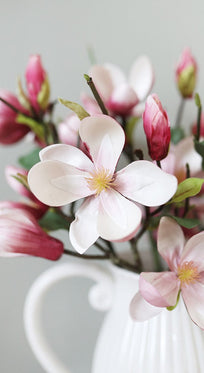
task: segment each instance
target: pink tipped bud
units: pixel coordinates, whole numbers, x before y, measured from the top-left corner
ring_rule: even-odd
[[[177,65],[176,70],[176,80],[178,88],[181,94],[184,98],[191,98],[195,88],[197,76],[197,64],[189,49],[188,48],[183,51],[183,52]]]
[[[33,216],[28,212],[24,210],[16,209],[11,208],[11,209],[0,210],[0,256],[6,256],[27,255],[35,256],[45,258],[51,260],[55,260],[59,259],[63,252],[63,243],[60,241],[50,236],[42,230]]]
[[[1,101],[0,102],[0,143],[4,145],[8,145],[13,144],[20,140],[28,133],[29,129],[28,127],[24,125],[17,122],[17,118],[18,114],[7,105]],[[17,109],[23,113],[25,113],[25,109],[21,106],[16,96],[9,92],[1,89],[0,93],[0,97]]]
[[[37,112],[42,109],[42,110],[46,110],[49,100],[50,90],[49,83],[46,71],[44,69],[41,62],[41,57],[38,55],[31,55],[26,69],[25,76],[27,85],[28,95],[29,100],[32,106],[36,111]]]
[[[170,140],[171,136],[170,131],[170,125],[167,113],[163,108],[161,102],[156,94],[151,94],[153,95],[148,96],[145,107],[145,110],[143,114],[143,124],[148,144],[149,154],[153,160],[159,161],[165,158],[168,153]]]

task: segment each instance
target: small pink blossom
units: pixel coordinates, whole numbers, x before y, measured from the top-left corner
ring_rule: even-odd
[[[148,144],[149,154],[152,160],[160,161],[166,157],[168,153],[171,136],[170,129],[170,124],[169,119],[167,113],[163,108],[161,102],[156,94],[151,94],[153,95],[148,96],[145,107],[145,110],[143,114],[143,124]]]
[[[45,233],[38,224],[34,217],[28,211],[13,208],[9,209],[0,209],[0,256],[7,256],[11,257],[21,255],[28,255],[40,257],[45,258],[51,260],[55,260],[59,259],[63,252],[63,243]]]
[[[36,54],[37,55],[31,55],[26,69],[25,75],[29,100],[32,106],[35,110],[38,113],[40,109],[45,110],[48,104],[49,100],[49,96],[50,92],[49,83],[48,79],[47,74],[43,67],[40,56]]]
[[[0,143],[4,145],[8,145],[13,144],[17,142],[23,138],[29,131],[29,128],[26,126],[17,122],[17,113],[1,101],[0,102]],[[23,113],[25,113],[25,109],[21,106],[16,96],[9,92],[1,89],[0,93],[0,97],[2,98],[12,105],[17,109]]]
[[[128,79],[127,80],[120,68],[112,64],[98,65],[94,65],[91,69],[90,74],[106,106],[111,114],[126,117],[130,115],[141,116],[144,109],[143,101],[150,91],[152,87],[154,79],[154,75],[151,63],[146,56],[140,56],[134,63],[131,68]]]
[[[180,92],[184,98],[191,98],[195,88],[197,77],[197,63],[194,57],[193,57],[189,48],[186,48],[183,52],[177,65],[176,70],[176,81]]]
[[[144,320],[149,318],[160,312],[163,307],[173,307],[177,304],[178,297],[181,291],[184,302],[192,320],[201,328],[204,329],[204,315],[203,311],[204,293],[204,252],[203,248],[204,238],[204,232],[199,233],[190,238],[186,244],[183,232],[179,225],[172,218],[162,217],[158,232],[158,250],[160,254],[169,267],[169,271],[160,272],[142,272],[139,281],[139,292],[133,299],[130,306],[130,311],[133,318],[137,320]],[[151,308],[147,307],[149,303]]]
[[[57,129],[59,138],[62,143],[74,146],[77,146],[79,138],[79,132],[80,120],[76,114],[71,114],[67,116],[67,117],[64,121],[59,123]]]
[[[177,181],[175,177],[165,173],[151,162],[145,161],[136,161],[119,171],[115,171],[116,166],[125,142],[125,135],[121,126],[113,118],[103,115],[86,117],[80,122],[79,135],[89,150],[91,159],[86,156],[81,150],[73,146],[61,144],[49,146],[40,152],[41,162],[35,165],[28,174],[28,180],[31,190],[39,200],[51,206],[62,206],[85,197],[85,200],[76,212],[75,219],[71,224],[69,234],[72,245],[79,253],[83,253],[100,237],[111,241],[122,240],[133,236],[139,227],[142,215],[141,210],[135,202],[149,206],[156,206],[164,203],[172,197],[177,187]]]

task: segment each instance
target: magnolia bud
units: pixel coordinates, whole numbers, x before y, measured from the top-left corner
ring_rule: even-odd
[[[153,160],[159,161],[165,158],[168,153],[170,140],[171,136],[170,131],[170,125],[167,113],[163,108],[161,102],[156,94],[151,94],[153,95],[148,96],[145,107],[145,110],[143,114],[143,124],[148,144],[149,154]]]
[[[18,122],[17,119],[18,114],[12,109],[7,105],[4,102],[0,101],[0,143],[6,145],[14,144],[15,143],[20,140],[28,133],[29,129],[28,127]],[[25,109],[21,106],[16,96],[9,92],[1,89],[0,93],[0,97],[10,104],[15,108],[23,113],[26,113]]]
[[[178,63],[176,70],[176,80],[178,88],[181,94],[184,98],[191,98],[195,88],[197,75],[197,64],[189,49],[185,49],[182,54]]]
[[[28,97],[30,102],[32,106],[38,113],[40,109],[44,111],[47,107],[49,102],[50,90],[49,82],[46,71],[44,69],[41,62],[41,57],[38,55],[31,55],[26,69],[25,76],[27,85]]]

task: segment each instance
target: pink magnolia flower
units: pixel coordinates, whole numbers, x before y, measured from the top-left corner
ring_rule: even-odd
[[[179,225],[172,218],[163,217],[161,220],[158,233],[158,251],[168,265],[169,271],[159,272],[145,272],[141,273],[139,281],[139,292],[133,299],[130,306],[130,311],[133,318],[137,320],[144,320],[160,312],[162,307],[175,307],[180,291],[187,309],[193,321],[204,330],[204,314],[203,310],[204,298],[204,252],[203,248],[204,236],[204,232],[201,232],[190,238],[186,244],[183,232]],[[148,302],[151,308],[148,308]]]
[[[188,164],[190,169],[191,176],[198,177],[204,177],[200,173],[202,169],[202,157],[195,151],[194,144],[193,135],[185,138],[175,145],[171,145],[170,151],[165,159],[161,161],[162,169],[165,171],[176,176],[179,183],[183,181],[186,177],[186,164]]]
[[[59,138],[62,143],[70,145],[77,146],[78,142],[79,132],[80,120],[76,114],[72,113],[73,114],[68,115],[66,119],[62,122],[59,123],[57,129]]]
[[[8,145],[13,144],[17,142],[23,138],[29,131],[29,128],[26,126],[17,122],[17,115],[19,115],[1,101],[0,102],[0,143],[4,145]],[[19,110],[24,113],[25,113],[25,109],[21,106],[16,96],[9,92],[1,89],[0,93],[0,97],[2,98]]]
[[[177,65],[176,70],[176,80],[178,88],[181,94],[184,98],[191,98],[194,90],[195,88],[197,76],[197,64],[195,58],[193,57],[189,48],[186,48],[183,52]]]
[[[32,106],[36,111],[37,112],[42,109],[42,111],[46,109],[49,101],[50,89],[47,74],[42,65],[41,58],[40,56],[36,54],[37,55],[31,55],[26,69],[25,75],[29,100]]]
[[[129,78],[127,79],[119,67],[112,64],[98,65],[94,65],[91,70],[90,74],[107,108],[115,115],[119,115],[125,117],[130,115],[141,116],[144,109],[143,101],[150,91],[153,85],[154,77],[152,66],[149,60],[146,56],[140,56],[134,63],[130,71]]]
[[[61,144],[48,146],[40,152],[41,162],[35,165],[28,174],[28,181],[31,189],[38,199],[51,206],[62,206],[82,198],[86,198],[77,211],[75,220],[71,223],[69,234],[72,245],[78,252],[82,253],[86,250],[100,237],[111,241],[124,239],[134,235],[140,225],[141,217],[141,209],[134,203],[137,202],[149,206],[156,206],[164,203],[172,197],[177,187],[177,181],[175,177],[165,173],[151,162],[145,161],[136,161],[119,171],[115,171],[116,166],[124,145],[125,137],[123,129],[115,120],[108,116],[101,115],[88,117],[81,121],[79,132],[81,139],[86,145],[89,150],[92,160],[77,148]]]
[[[169,119],[167,113],[163,108],[161,102],[156,94],[151,94],[153,95],[148,96],[145,107],[145,110],[143,114],[143,125],[147,140],[149,152],[150,157],[154,160],[159,161],[163,159],[167,156],[171,137],[170,128],[170,124]]]
[[[17,207],[25,209],[31,212],[36,217],[34,218],[40,219],[45,213],[48,209],[49,207],[37,199],[32,192],[17,180],[14,176],[18,176],[18,174],[20,174],[27,177],[28,171],[22,168],[8,165],[10,166],[6,166],[5,171],[6,180],[13,190],[14,190],[22,196],[27,198],[29,199],[29,203],[14,202],[8,201],[7,200],[7,204],[11,203],[14,208]]]
[[[37,222],[32,215],[24,210],[16,209],[10,208],[12,209],[1,209],[0,212],[0,256],[9,256],[11,257],[21,255],[29,255],[36,256],[52,260],[56,260],[59,259],[63,252],[63,243],[45,233],[40,227]]]

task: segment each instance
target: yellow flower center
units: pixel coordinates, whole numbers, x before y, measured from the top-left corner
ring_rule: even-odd
[[[88,186],[90,190],[94,190],[97,195],[99,195],[102,191],[107,189],[110,188],[113,183],[114,180],[112,175],[111,175],[109,170],[102,168],[98,171],[96,171],[92,173],[90,173],[91,177],[85,179],[87,180]]]
[[[185,262],[180,266],[178,266],[178,270],[177,273],[178,277],[181,282],[181,286],[190,285],[188,284],[193,284],[197,281],[198,281],[200,276],[199,275],[198,269],[191,260],[190,262]]]

